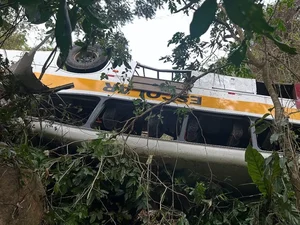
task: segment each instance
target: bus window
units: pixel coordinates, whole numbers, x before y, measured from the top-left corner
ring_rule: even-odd
[[[249,131],[250,125],[250,121],[247,117],[235,116],[221,114],[200,112],[195,110],[189,117],[188,124],[186,129],[185,138],[186,141],[191,142],[201,143],[214,145],[227,146],[242,148],[246,148],[251,140],[251,136]]]
[[[40,101],[40,109],[38,115],[42,117],[42,118],[77,126],[81,126],[85,124],[93,111],[99,102],[100,98],[95,96],[68,94],[56,94],[51,96],[46,100]]]
[[[105,102],[100,114],[97,118],[92,127],[93,128],[109,131],[121,131],[124,126],[126,123],[126,121],[134,117],[134,106],[133,102],[129,101],[118,100],[110,99]],[[133,129],[133,134],[141,134],[143,122],[142,119],[138,119],[135,123]]]
[[[163,106],[162,108],[156,109],[149,114],[148,113],[147,129],[147,133],[149,137],[154,137],[169,140],[176,140],[177,138],[180,134],[181,129],[183,120],[176,112],[176,108]]]
[[[255,127],[258,133],[257,136],[257,143],[259,148],[263,150],[272,151],[276,151],[280,150],[280,147],[278,142],[273,142],[272,144],[270,140],[272,133],[273,135],[273,130],[272,121],[266,120],[258,122],[257,121]],[[298,144],[300,140],[300,126],[296,124],[290,124],[290,128],[292,136],[293,135],[295,135],[295,139]],[[265,127],[264,128],[264,129],[261,128]]]
[[[105,102],[104,107],[101,111],[98,117],[92,127],[98,129],[109,131],[114,131],[134,134],[135,135],[140,135],[146,137],[163,138],[161,139],[175,140],[179,134],[181,128],[181,124],[182,120],[178,118],[176,112],[176,108],[163,106],[163,107],[154,109],[153,111],[136,120],[132,129],[130,127],[126,130],[122,130],[127,121],[135,117],[134,113],[136,109],[132,101],[110,99]]]

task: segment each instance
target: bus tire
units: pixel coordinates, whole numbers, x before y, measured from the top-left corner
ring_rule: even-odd
[[[104,55],[104,51],[101,49],[99,45],[89,46],[88,45],[87,51],[81,51],[81,47],[75,45],[69,52],[69,54],[65,64],[67,71],[79,73],[87,73],[99,71],[105,67],[109,60],[108,56]]]

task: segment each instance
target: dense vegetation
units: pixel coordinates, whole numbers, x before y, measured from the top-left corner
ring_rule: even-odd
[[[259,79],[263,80],[274,103],[274,123],[270,124],[275,132],[271,137],[273,142],[278,142],[283,153],[281,158],[275,151],[268,159],[264,159],[258,151],[249,146],[245,152],[245,159],[248,164],[248,172],[261,193],[255,196],[241,196],[209,180],[201,179],[199,174],[187,174],[167,168],[158,168],[150,158],[145,162],[141,162],[138,157],[125,151],[126,147],[112,138],[102,136],[88,143],[82,143],[79,148],[67,145],[48,146],[37,137],[33,136],[28,128],[27,116],[38,110],[38,102],[47,97],[47,93],[39,94],[30,94],[12,74],[7,60],[1,57],[1,90],[0,127],[1,131],[0,168],[2,179],[7,168],[16,168],[20,182],[19,191],[29,183],[28,172],[42,182],[44,208],[37,213],[38,220],[20,220],[23,210],[29,210],[26,196],[13,202],[4,202],[5,190],[3,178],[0,183],[0,221],[4,224],[38,224],[41,217],[44,224],[198,224],[299,224],[300,188],[300,178],[297,152],[298,148],[297,138],[290,128],[276,92],[272,84],[272,80],[285,81],[297,80],[298,34],[296,27],[298,22],[298,1],[286,0],[278,0],[272,5],[266,5],[263,1],[243,0],[210,0],[200,1],[148,0],[137,0],[132,4],[125,0],[86,1],[78,0],[19,0],[13,1],[8,0],[0,3],[1,17],[0,21],[1,29],[0,46],[9,48],[16,42],[24,41],[24,36],[18,33],[24,26],[45,23],[48,30],[44,37],[54,39],[54,51],[60,50],[62,58],[66,58],[72,43],[71,32],[77,32],[85,36],[76,43],[83,47],[95,43],[101,44],[112,58],[115,65],[120,65],[130,58],[126,39],[118,28],[130,21],[136,16],[151,19],[159,7],[166,6],[173,13],[185,12],[193,14],[193,19],[190,25],[190,34],[176,33],[168,44],[175,45],[172,55],[162,58],[173,63],[176,68],[200,70],[210,72],[215,71],[242,76],[259,75]],[[209,30],[211,37],[210,42],[202,41],[200,36]],[[221,50],[226,53],[226,57],[217,60],[214,53]],[[199,77],[186,77],[185,84],[193,84]],[[10,210],[5,215],[4,207]],[[20,47],[27,50],[28,46],[24,45]],[[173,95],[173,100],[179,96]]]

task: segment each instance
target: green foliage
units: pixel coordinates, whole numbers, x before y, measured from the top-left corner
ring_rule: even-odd
[[[188,35],[186,35],[182,32],[178,32],[173,35],[172,39],[168,41],[168,46],[173,45],[175,45],[174,49],[172,50],[173,52],[171,56],[164,56],[164,57],[159,58],[165,62],[171,62],[174,66],[175,69],[183,69],[196,70],[200,68],[202,64],[201,63],[197,58],[198,57],[202,58],[203,59],[206,48],[208,44],[207,42],[200,42],[200,44],[198,39],[192,38]],[[196,58],[196,60],[191,62],[190,59],[192,58]],[[177,79],[177,80],[181,80],[182,78],[180,75]]]
[[[109,1],[91,0],[86,1],[80,0],[45,0],[41,1],[31,0],[16,0],[18,1],[3,3],[0,9],[1,17],[0,24],[5,31],[9,31],[6,38],[1,37],[0,44],[2,45],[18,26],[27,22],[31,24],[40,24],[44,23],[49,30],[55,30],[54,34],[57,46],[60,50],[63,59],[67,58],[69,49],[72,44],[71,34],[74,30],[78,35],[84,33],[82,41],[86,45],[94,44],[97,42],[105,42],[103,50],[109,47],[117,48],[113,51],[109,52],[113,55],[117,65],[123,64],[124,58],[127,60],[130,59],[128,51],[128,47],[121,38],[115,38],[116,34],[120,36],[120,27],[133,20],[135,16],[147,18],[151,18],[155,15],[157,8],[161,7],[164,1],[160,0],[135,1],[135,6],[130,5],[128,0],[113,0]],[[114,44],[109,42],[115,40]]]
[[[294,196],[290,185],[287,180],[285,163],[276,152],[270,157],[264,160],[256,150],[248,148],[246,154],[250,174],[257,185],[263,185],[267,194],[259,199],[255,198],[242,201],[232,195],[232,191],[211,180],[200,179],[200,174],[187,174],[186,170],[176,171],[172,178],[170,170],[166,167],[156,167],[158,171],[154,173],[133,154],[124,151],[124,145],[106,136],[101,136],[96,140],[84,143],[77,149],[70,146],[63,146],[50,150],[42,150],[47,147],[34,148],[30,144],[26,130],[20,128],[20,123],[17,123],[16,129],[9,133],[3,133],[13,144],[4,147],[0,145],[0,155],[2,161],[33,169],[39,173],[43,179],[47,193],[47,199],[49,210],[45,218],[47,224],[135,224],[171,224],[236,224],[240,225],[261,224],[299,224],[299,213],[294,206]],[[24,117],[31,107],[36,107],[30,103],[32,99],[27,99],[28,108],[22,107],[25,111],[15,110],[10,110],[6,117],[0,117],[2,124],[20,116]],[[135,104],[139,106],[147,107],[146,103],[136,99]],[[182,109],[175,113],[185,116],[188,109]],[[11,139],[11,133],[18,135],[18,139]],[[14,99],[15,104],[18,100],[24,104],[24,99]],[[16,133],[18,129],[23,132]],[[14,128],[10,124],[10,129]]]
[[[244,62],[241,63],[238,67],[236,66],[232,63],[228,64],[229,61],[228,58],[223,57],[213,64],[209,66],[208,70],[215,69],[215,73],[220,74],[237,77],[250,78],[254,78],[254,75],[248,65]]]
[[[69,50],[72,46],[72,35],[71,37],[72,29],[69,14],[65,0],[61,0],[60,3],[57,14],[56,15],[57,19],[55,27],[55,36],[57,45],[61,52],[62,61],[64,62],[67,58]]]
[[[275,23],[276,19],[271,19],[274,15],[274,11],[269,7],[265,11],[265,6],[262,1],[242,0],[225,0],[218,3],[216,10],[211,1],[204,1],[195,12],[194,17],[190,25],[191,35],[185,35],[182,33],[176,33],[168,43],[176,46],[172,49],[172,54],[161,58],[166,62],[172,62],[175,69],[188,69],[206,71],[207,69],[216,68],[213,64],[218,63],[215,52],[225,52],[227,58],[229,63],[224,63],[230,68],[226,72],[226,68],[219,69],[229,75],[234,75],[239,73],[238,69],[234,69],[234,67],[241,68],[245,68],[243,61],[247,63],[246,55],[247,51],[251,51],[253,44],[263,39],[270,41],[275,45],[283,52],[293,55],[297,54],[296,48],[289,46],[290,42],[284,41],[280,39],[277,33],[285,30],[283,22],[279,20]],[[188,13],[199,6],[192,1],[184,7],[184,12]],[[197,38],[205,32],[211,26],[209,41],[203,41]],[[205,13],[199,13],[199,12],[206,7]],[[177,4],[171,8],[177,9]],[[266,18],[268,13],[271,18]],[[212,3],[210,7],[209,6],[208,2]],[[292,7],[294,3],[289,3]]]
[[[28,50],[29,48],[28,44],[27,43],[27,39],[25,34],[18,32],[14,32],[9,38],[2,46],[3,49],[10,50]],[[1,31],[0,33],[2,33]]]
[[[195,188],[192,193],[193,193],[196,205],[200,205],[205,198],[206,197],[205,195],[206,189],[207,189],[203,183],[198,183],[197,181]]]
[[[247,46],[246,41],[245,39],[240,46],[234,51],[233,51],[230,56],[229,54],[228,61],[231,63],[235,66],[238,67],[240,66],[243,60],[244,59],[245,59],[246,54],[247,50]]]
[[[254,149],[250,146],[248,146],[246,150],[245,157],[245,161],[247,162],[249,175],[250,175],[253,181],[258,187],[261,193],[266,196],[270,192],[267,190],[268,186],[265,182],[267,182],[266,181],[263,175],[264,167],[264,159],[262,155],[255,149]]]
[[[161,83],[159,86],[161,90],[162,91],[167,93],[171,95],[171,96],[175,96],[176,94],[176,86],[173,86],[171,82],[167,81],[165,83]]]
[[[136,215],[138,211],[147,207],[145,190],[140,181],[141,171],[132,158],[124,153],[122,145],[113,140],[109,140],[103,136],[98,139],[84,144],[74,154],[52,159],[45,165],[51,175],[47,180],[49,194],[51,193],[52,210],[48,216],[49,224],[105,224],[114,222],[118,224],[130,223]]]
[[[147,102],[145,99],[135,99],[134,101],[133,99],[134,108],[134,112],[133,110],[134,115],[138,116],[139,115],[140,115],[148,109],[151,108],[151,105],[148,103]]]
[[[215,0],[205,0],[202,4],[194,13],[193,19],[190,25],[190,34],[191,38],[197,38],[204,34],[208,29],[213,21],[214,20],[217,9],[217,1]]]
[[[258,151],[250,146],[249,145],[246,151],[245,157],[248,167],[248,171],[253,181],[258,187],[260,191],[267,199],[271,199],[274,194],[280,192],[283,185],[282,177],[284,168],[280,165],[282,160],[277,152],[273,152],[273,153],[269,158],[265,159],[263,157]]]
[[[224,0],[224,6],[226,10],[228,16],[231,21],[247,31],[252,33],[253,32],[264,35],[274,42],[281,50],[290,54],[296,54],[296,49],[289,46],[277,40],[272,34],[276,29],[269,25],[265,18],[263,8],[263,4],[259,3],[255,3],[254,1],[250,0],[242,0],[244,1],[236,0]]]
[[[276,38],[273,36],[269,34],[266,34],[267,37],[274,42],[274,43],[278,48],[284,52],[288,53],[292,55],[296,55],[297,53],[296,48],[291,47],[284,43],[280,41]]]
[[[266,224],[274,224],[276,220],[278,224],[299,224],[300,220],[300,215],[298,211],[295,206],[295,199],[291,184],[289,182],[289,178],[287,174],[287,169],[285,161],[285,158],[280,157],[277,152],[273,152],[272,155],[265,159],[258,151],[250,146],[246,149],[245,159],[247,163],[249,175],[250,175],[253,181],[257,186],[263,195],[262,202],[266,210],[264,213],[265,217],[264,219],[260,214],[261,220],[266,219]]]
[[[96,140],[85,143],[77,149],[70,146],[60,146],[49,151],[48,146],[32,147],[28,139],[27,124],[19,122],[18,118],[25,118],[36,105],[36,100],[29,96],[19,95],[20,87],[14,83],[11,76],[1,76],[1,82],[5,88],[5,98],[8,104],[2,106],[0,110],[1,134],[1,141],[8,143],[0,146],[1,161],[26,166],[40,172],[44,180],[49,209],[46,219],[49,224],[133,224],[138,222],[142,224],[272,224],[300,224],[299,212],[295,207],[295,199],[287,172],[285,159],[275,152],[266,160],[258,151],[249,146],[245,156],[250,176],[262,194],[259,198],[243,201],[235,196],[220,184],[211,180],[200,179],[200,174],[187,174],[180,171],[170,172],[168,168],[155,166],[157,173],[149,169],[154,161],[151,156],[145,165],[136,156],[125,151],[125,147],[113,139],[103,136]],[[204,67],[200,60],[190,61],[194,57],[203,59],[207,48],[232,50],[229,59],[232,63],[232,71],[244,64],[243,59],[252,39],[264,35],[274,42],[281,50],[293,54],[297,52],[274,36],[274,29],[265,18],[261,1],[241,0],[224,0],[223,4],[228,14],[228,19],[223,11],[217,8],[216,1],[206,0],[195,13],[191,26],[191,37],[179,32],[175,34],[169,44],[176,44],[172,56],[162,58],[166,61],[172,61],[177,68],[199,69]],[[4,8],[11,7],[16,11],[21,7],[25,8],[25,14],[30,23],[41,23],[47,21],[49,28],[55,28],[56,41],[64,55],[71,45],[71,31],[81,29],[86,33],[83,41],[79,42],[83,47],[98,40],[102,46],[111,45],[107,50],[107,55],[116,54],[114,66],[122,64],[125,58],[117,53],[122,51],[128,56],[127,41],[122,34],[114,31],[118,26],[132,20],[134,15],[152,18],[157,8],[162,6],[163,1],[137,1],[134,11],[125,0],[116,0],[101,2],[80,0],[68,1],[67,8],[64,0],[46,1],[20,0],[0,9],[2,14],[0,24],[5,25],[7,12]],[[232,43],[224,45],[234,34],[227,32],[234,27],[233,23],[240,26],[245,32],[247,40],[241,41],[241,45],[233,47]],[[134,115],[139,115],[151,106],[143,99],[133,101],[135,107]],[[198,37],[208,30],[211,23],[214,27],[211,31],[213,38],[208,42],[200,42]],[[180,1],[165,0],[171,11],[175,12]],[[127,91],[121,83],[114,88],[123,93]],[[186,108],[175,112],[183,117],[188,113]],[[276,29],[284,30],[278,21]],[[172,92],[171,87],[167,84],[163,87]],[[197,5],[197,1],[191,1],[191,7]],[[1,62],[2,68],[7,68],[8,64]],[[273,136],[274,141],[279,139]],[[181,74],[178,79],[182,79]]]
[[[263,9],[263,4],[259,3],[254,2],[256,1],[250,0],[224,0],[224,6],[226,10],[228,16],[230,20],[234,23],[238,25],[242,28],[248,31],[252,31],[257,33],[260,34],[270,33],[274,31],[274,28],[269,25],[265,19]]]
[[[48,2],[42,1],[37,2],[33,5],[30,4],[29,1],[25,3],[24,4],[25,14],[29,22],[33,24],[41,24],[46,22],[49,20],[53,13],[51,10],[52,10]]]

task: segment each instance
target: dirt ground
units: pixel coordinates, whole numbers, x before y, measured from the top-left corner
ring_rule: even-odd
[[[44,199],[45,193],[41,181],[37,177],[32,171],[25,169],[20,169],[15,166],[2,163],[0,163],[0,225],[40,225],[43,217],[44,211]]]

